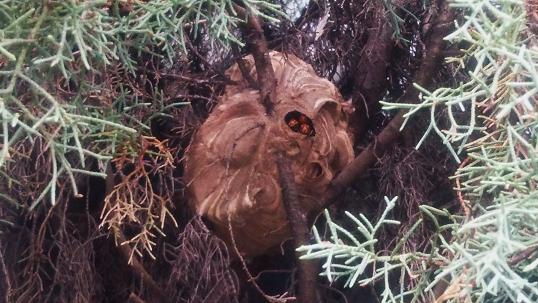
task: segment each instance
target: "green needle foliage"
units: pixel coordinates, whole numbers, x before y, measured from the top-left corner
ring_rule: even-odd
[[[241,44],[237,35],[239,26],[243,21],[237,15],[231,1],[186,0],[126,1],[82,1],[0,0],[0,170],[1,198],[17,207],[32,211],[45,200],[56,205],[63,191],[70,190],[70,197],[80,197],[79,180],[84,176],[106,177],[106,169],[112,159],[120,157],[122,162],[136,162],[137,157],[148,157],[155,162],[168,155],[160,142],[150,144],[159,147],[147,148],[143,136],[150,136],[149,119],[185,102],[171,103],[163,99],[162,92],[156,89],[150,96],[143,95],[133,83],[142,66],[137,60],[165,62],[170,66],[178,63],[187,48],[187,33],[204,34],[209,43],[217,43],[225,47],[231,44]],[[270,21],[277,21],[278,6],[264,1],[247,0],[242,2],[247,12],[259,15]],[[36,183],[27,181],[28,168],[22,164],[36,158],[43,161],[28,163],[42,175]],[[173,165],[168,163],[165,168],[167,177]],[[128,218],[135,221],[143,215]],[[150,173],[159,176],[159,170]],[[12,196],[19,191],[21,197]],[[159,212],[167,213],[166,207]]]
[[[464,12],[463,22],[456,22],[456,30],[445,38],[452,43],[462,46],[462,56],[447,59],[455,70],[467,74],[467,80],[451,87],[440,87],[431,92],[417,86],[422,92],[419,104],[383,103],[385,109],[407,109],[406,122],[419,112],[430,111],[430,123],[416,147],[420,147],[429,134],[436,133],[460,165],[453,177],[465,217],[451,220],[449,225],[435,223],[440,235],[448,231],[451,236],[432,239],[431,251],[402,254],[397,250],[387,254],[375,250],[375,233],[379,224],[395,223],[381,217],[377,224],[370,223],[363,217],[358,218],[348,215],[357,224],[363,240],[353,239],[352,233],[337,226],[328,219],[331,240],[325,243],[316,233],[316,244],[299,248],[307,253],[304,258],[326,258],[324,274],[333,280],[342,276],[346,278],[346,285],[367,284],[376,279],[384,282],[383,302],[400,302],[401,298],[410,295],[417,299],[417,291],[426,296],[442,283],[448,283],[443,292],[437,294],[442,302],[538,302],[538,263],[537,259],[538,243],[538,47],[536,36],[531,32],[527,12],[533,6],[522,1],[454,0],[451,6]],[[406,269],[409,258],[419,259],[424,264],[423,268],[411,270]],[[408,281],[405,288],[388,277],[388,272],[401,269],[399,283]],[[435,119],[439,113],[444,113],[450,123],[445,128]],[[345,235],[351,244],[343,245],[337,234]],[[445,212],[429,210],[439,215]],[[367,265],[373,265],[373,269],[367,270]],[[388,201],[387,211],[393,203]],[[391,293],[399,289],[397,296]]]
[[[430,302],[433,294],[426,288],[436,268],[433,264],[446,264],[450,261],[438,247],[447,243],[446,235],[456,227],[462,218],[455,217],[445,210],[440,210],[427,206],[420,206],[422,216],[396,244],[391,251],[383,252],[377,250],[377,239],[386,225],[401,225],[399,221],[389,219],[391,212],[396,205],[397,198],[389,199],[385,197],[386,207],[377,222],[371,222],[362,213],[357,217],[346,211],[346,215],[357,227],[352,232],[333,222],[327,210],[325,214],[329,235],[328,240],[323,240],[316,227],[312,228],[317,243],[300,247],[296,250],[305,253],[302,259],[313,259],[320,258],[324,259],[322,276],[326,276],[331,283],[341,279],[345,280],[344,287],[365,286],[374,285],[379,281],[382,285],[382,290],[379,296],[381,302]],[[437,230],[429,240],[435,248],[425,252],[410,252],[405,250],[405,244],[420,225],[424,225],[424,220],[433,222]],[[443,225],[439,224],[440,218],[452,223]],[[410,284],[415,286],[406,287]]]

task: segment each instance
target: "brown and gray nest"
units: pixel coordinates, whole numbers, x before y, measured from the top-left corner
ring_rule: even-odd
[[[259,92],[249,87],[236,64],[227,71],[228,76],[240,84],[227,87],[217,106],[197,132],[186,154],[185,163],[185,178],[192,208],[215,224],[215,232],[231,246],[230,225],[239,251],[246,256],[258,255],[278,246],[291,236],[283,203],[275,158],[276,152],[284,152],[288,157],[300,197],[300,203],[305,215],[318,208],[324,202],[320,200],[335,174],[353,159],[352,141],[348,132],[346,117],[342,109],[342,98],[334,85],[327,80],[317,76],[311,66],[294,56],[271,51],[271,60],[277,81],[277,93],[273,116],[268,116],[260,101]],[[251,77],[256,78],[252,57],[248,56],[245,60],[250,69]]]

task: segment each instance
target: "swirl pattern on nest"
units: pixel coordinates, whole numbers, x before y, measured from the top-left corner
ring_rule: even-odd
[[[274,153],[281,150],[289,158],[296,185],[300,195],[300,205],[306,214],[319,207],[322,202],[320,198],[327,188],[334,175],[353,159],[352,141],[347,129],[347,120],[341,106],[342,99],[335,86],[327,80],[317,76],[311,66],[294,56],[271,51],[271,59],[277,81],[277,93],[273,116],[268,116],[260,102],[258,91],[249,87],[236,64],[227,71],[228,76],[240,84],[227,87],[217,106],[197,132],[186,153],[184,176],[190,198],[190,204],[197,214],[204,216],[214,223],[216,233],[230,245],[229,220],[234,234],[234,239],[240,252],[246,256],[256,256],[276,247],[291,236],[282,199]],[[286,117],[295,112],[302,114],[296,123],[305,123],[305,119],[315,129],[307,134],[298,130]],[[253,60],[249,55],[245,60],[250,67],[250,74],[256,79]]]

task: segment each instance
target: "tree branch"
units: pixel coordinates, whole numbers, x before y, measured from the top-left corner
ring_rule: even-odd
[[[248,33],[247,44],[253,56],[258,77],[258,86],[260,91],[261,101],[265,108],[268,115],[273,115],[273,105],[276,101],[276,80],[269,53],[268,47],[261,24],[258,18],[251,13],[247,14],[246,10],[238,5],[234,4],[234,8],[240,17],[246,17]],[[283,195],[283,201],[294,240],[294,247],[298,247],[302,245],[307,244],[309,231],[307,219],[298,202],[298,194],[290,169],[290,164],[283,154],[279,153],[276,158]],[[300,302],[311,303],[316,302],[316,291],[315,284],[317,273],[317,263],[313,261],[299,260],[300,254],[295,252],[299,275],[298,300]]]
[[[291,229],[294,241],[294,247],[297,247],[308,244],[309,227],[306,216],[299,204],[298,192],[290,169],[291,165],[289,160],[281,152],[277,154],[276,162],[279,174],[279,180],[282,188],[283,202],[288,217],[288,221]],[[298,302],[311,303],[317,302],[316,295],[316,280],[318,265],[314,260],[301,260],[300,257],[303,254],[296,251],[295,253],[298,270],[299,279],[298,296]]]
[[[323,207],[330,205],[337,196],[358,177],[368,170],[385,151],[400,135],[400,128],[404,121],[404,115],[407,111],[402,109],[397,114],[376,138],[369,144],[367,148],[363,151],[333,179],[330,187],[325,196],[325,203]],[[449,7],[447,1],[438,1],[438,12],[429,35],[426,40],[426,50],[421,65],[414,78],[414,82],[424,87],[429,87],[433,83],[433,76],[442,64],[444,43],[443,38],[450,32],[454,18],[454,13]],[[419,91],[411,84],[409,84],[404,95],[400,98],[400,102],[411,103],[418,101]]]
[[[389,23],[382,17],[374,19],[379,25],[373,30],[372,30],[364,47],[355,71],[354,83],[352,99],[353,104],[356,110],[352,121],[355,135],[357,137],[361,137],[367,129],[368,121],[374,114],[380,110],[379,102],[386,90],[387,81],[387,69],[390,61],[390,57],[393,52],[395,45],[392,38],[393,30]]]
[[[272,66],[268,46],[260,20],[250,12],[247,12],[246,9],[234,3],[233,6],[239,17],[247,20],[247,25],[246,29],[247,35],[247,45],[254,58],[255,65],[258,78],[258,85],[260,92],[261,101],[268,115],[272,115],[273,111],[273,104],[275,104],[276,98],[276,81],[273,67]]]
[[[237,46],[233,45],[232,50],[234,55],[237,59],[235,60],[238,65],[239,68],[243,77],[247,82],[251,88],[260,90],[258,84],[251,75],[250,72],[249,67],[247,67],[247,63],[246,61],[242,56]]]

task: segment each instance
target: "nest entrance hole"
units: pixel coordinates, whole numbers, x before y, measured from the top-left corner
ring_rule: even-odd
[[[312,119],[302,113],[298,111],[292,111],[287,113],[285,117],[285,121],[288,126],[292,131],[300,133],[306,136],[312,137],[316,134]]]

